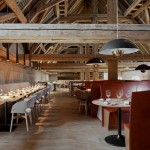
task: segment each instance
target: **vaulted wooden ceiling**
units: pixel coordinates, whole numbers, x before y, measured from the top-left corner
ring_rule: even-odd
[[[6,24],[12,24],[16,25],[16,29],[12,31],[16,37],[17,40],[10,40],[9,42],[15,43],[16,42],[24,42],[19,40],[19,33],[23,38],[23,35],[28,34],[25,38],[24,41],[31,44],[26,44],[26,53],[29,53],[29,50],[33,55],[32,60],[36,62],[41,62],[44,67],[45,64],[47,70],[50,70],[53,63],[59,63],[63,61],[63,67],[65,62],[75,63],[79,69],[88,59],[93,57],[97,55],[102,57],[107,60],[112,59],[117,59],[110,56],[104,56],[98,55],[98,51],[104,43],[111,39],[115,38],[116,34],[115,30],[116,30],[115,26],[109,26],[112,24],[117,24],[117,16],[118,16],[118,23],[124,25],[123,28],[119,26],[119,33],[120,37],[125,37],[135,42],[139,49],[137,53],[119,58],[120,61],[142,61],[144,56],[146,61],[150,61],[150,25],[149,27],[150,19],[150,0],[118,0],[118,8],[116,4],[116,0],[0,0],[0,28],[2,35],[0,38],[1,43],[7,43],[9,38],[12,35],[6,34],[7,30],[9,33],[14,26],[11,29],[11,26],[6,26]],[[29,38],[29,34],[24,31],[17,30],[18,25],[17,27],[16,23],[20,24],[19,28],[22,28],[21,23],[29,25],[32,24],[30,30],[32,35],[32,29],[36,29],[38,24],[51,24],[51,32],[47,32],[50,34],[56,36],[56,40],[50,40],[51,36],[46,38],[46,36],[42,39],[35,36],[33,41]],[[92,38],[87,41],[83,38],[87,36],[84,31],[85,31],[89,28],[88,24],[93,24],[92,29],[87,32],[88,35],[91,31]],[[66,24],[70,24],[70,29],[63,32]],[[79,36],[75,34],[84,34],[78,40],[72,40],[72,38],[76,38]],[[77,29],[75,24],[81,24],[83,25],[80,30],[80,25]],[[40,32],[44,32],[46,26],[42,26],[38,29],[45,28]],[[100,27],[103,27],[102,32],[98,32]],[[79,60],[72,60],[78,55]],[[66,39],[66,44],[64,40],[60,40],[59,37],[60,35],[62,39]],[[118,9],[118,15],[115,14],[117,7]],[[54,33],[57,28],[60,32]],[[80,67],[79,63],[83,64]],[[96,31],[93,30],[95,26]],[[32,41],[30,43],[27,39]],[[72,35],[72,37],[67,35]],[[56,59],[56,54],[58,56]]]

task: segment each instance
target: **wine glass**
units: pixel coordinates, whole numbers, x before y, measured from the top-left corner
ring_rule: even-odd
[[[131,95],[131,91],[126,91],[125,95],[128,101],[129,100],[130,100]]]
[[[3,95],[3,89],[0,89],[0,96]]]
[[[119,90],[117,90],[116,93],[117,100],[118,99],[122,98],[121,97]]]
[[[121,98],[123,97],[124,93],[123,89],[120,89],[119,91]]]
[[[124,93],[123,89],[118,90],[116,91],[116,95],[118,99],[121,99],[124,94]]]
[[[107,100],[110,100],[111,92],[110,90],[106,90],[106,94]]]

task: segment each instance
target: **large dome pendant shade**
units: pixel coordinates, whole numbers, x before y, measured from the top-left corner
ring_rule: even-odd
[[[146,70],[150,70],[150,66],[149,66],[145,64],[142,64],[140,65],[135,68],[135,70],[140,70],[143,74],[144,72],[145,74]]]
[[[85,64],[88,65],[97,65],[105,62],[103,59],[96,57],[91,59]]]
[[[112,40],[107,43],[103,45],[99,52],[101,54],[110,55],[114,55],[118,57],[120,57],[125,54],[128,54],[133,53],[138,51],[138,49],[136,45],[130,41],[126,39],[116,39]]]

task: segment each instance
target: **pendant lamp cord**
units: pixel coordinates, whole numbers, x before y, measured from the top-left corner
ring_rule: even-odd
[[[117,21],[116,19],[117,23],[117,40],[118,38],[118,0],[116,0],[116,11]]]

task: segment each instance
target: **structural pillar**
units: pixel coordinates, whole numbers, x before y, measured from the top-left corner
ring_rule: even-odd
[[[86,69],[85,70],[85,79],[86,81],[90,81],[90,69],[88,68]]]
[[[93,81],[95,81],[99,80],[99,74],[98,69],[98,65],[93,65]]]
[[[83,81],[84,81],[84,72],[82,70],[80,73],[80,80]]]
[[[118,80],[118,64],[117,60],[109,60],[108,63],[108,80]]]

